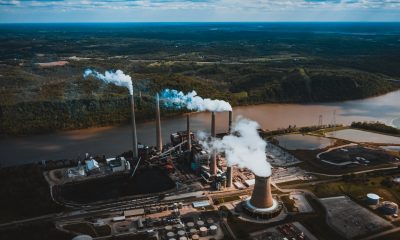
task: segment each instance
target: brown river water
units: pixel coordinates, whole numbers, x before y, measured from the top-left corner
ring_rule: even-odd
[[[268,104],[234,107],[234,118],[240,115],[258,122],[263,129],[270,129],[285,128],[291,125],[302,126],[317,125],[321,114],[323,124],[329,124],[335,122],[339,124],[349,124],[353,121],[380,121],[400,128],[400,90],[377,97],[359,100],[328,103],[300,104]],[[131,125],[102,127],[53,133],[33,136],[4,138],[0,139],[0,166],[7,166],[47,160],[69,159],[83,156],[86,152],[96,155],[112,156],[131,149]],[[162,132],[164,143],[169,142],[170,133],[186,129],[186,116],[180,116],[162,120]],[[155,145],[155,125],[153,121],[137,124],[138,134],[138,141],[144,144]],[[210,131],[211,114],[207,112],[191,114],[191,127],[194,131],[199,130]],[[216,113],[216,124],[217,132],[227,131],[228,125],[228,113]]]

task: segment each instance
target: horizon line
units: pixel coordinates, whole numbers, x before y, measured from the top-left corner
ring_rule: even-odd
[[[74,24],[97,23],[103,23],[107,24],[124,23],[141,23],[145,24],[164,23],[176,23],[180,24],[191,23],[400,23],[400,21],[123,21],[119,22],[105,21],[104,22],[100,21],[93,21],[71,22],[48,22],[42,21],[44,22],[0,22],[0,24]]]

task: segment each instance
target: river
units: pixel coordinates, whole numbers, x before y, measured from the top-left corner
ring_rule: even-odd
[[[257,121],[263,129],[270,129],[285,128],[291,125],[302,126],[317,125],[321,114],[323,124],[329,124],[335,122],[339,124],[349,124],[353,121],[379,121],[400,127],[400,91],[395,91],[382,96],[359,100],[328,103],[302,104],[266,104],[250,106],[234,107],[234,118],[240,115]],[[44,160],[52,160],[74,158],[81,156],[88,152],[94,155],[102,155],[111,156],[126,151],[131,148],[131,125],[123,125],[123,126],[103,127],[69,131],[23,137],[0,138],[0,165],[5,166],[15,165]],[[162,120],[162,133],[164,143],[169,142],[170,133],[186,129],[186,116],[180,116]],[[153,121],[137,124],[138,134],[138,141],[144,144],[155,145],[155,125]],[[210,131],[211,114],[206,112],[191,114],[191,124],[192,130],[199,130]],[[227,131],[228,113],[217,113],[216,118],[216,124],[217,132]]]

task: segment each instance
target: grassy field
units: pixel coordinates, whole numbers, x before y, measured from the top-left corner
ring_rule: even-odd
[[[395,183],[392,187],[388,187],[381,184],[382,181],[387,178],[382,176],[383,177],[359,178],[350,180],[346,182],[346,181],[331,182],[322,184],[310,185],[302,187],[309,190],[316,194],[319,197],[329,197],[341,195],[347,195],[354,199],[361,201],[364,199],[367,193],[375,193],[379,195],[384,201],[400,202],[400,185]]]

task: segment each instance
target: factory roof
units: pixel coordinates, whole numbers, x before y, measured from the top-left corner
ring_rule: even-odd
[[[136,209],[124,211],[124,216],[132,216],[143,215],[144,213],[144,209],[142,208],[140,209]]]
[[[93,159],[89,159],[91,160],[87,160],[86,163],[86,167],[89,171],[95,169],[99,168],[99,165],[97,161]]]
[[[199,207],[203,207],[210,206],[210,204],[208,200],[204,200],[206,201],[200,201],[194,202],[192,203],[193,207],[197,208]]]

